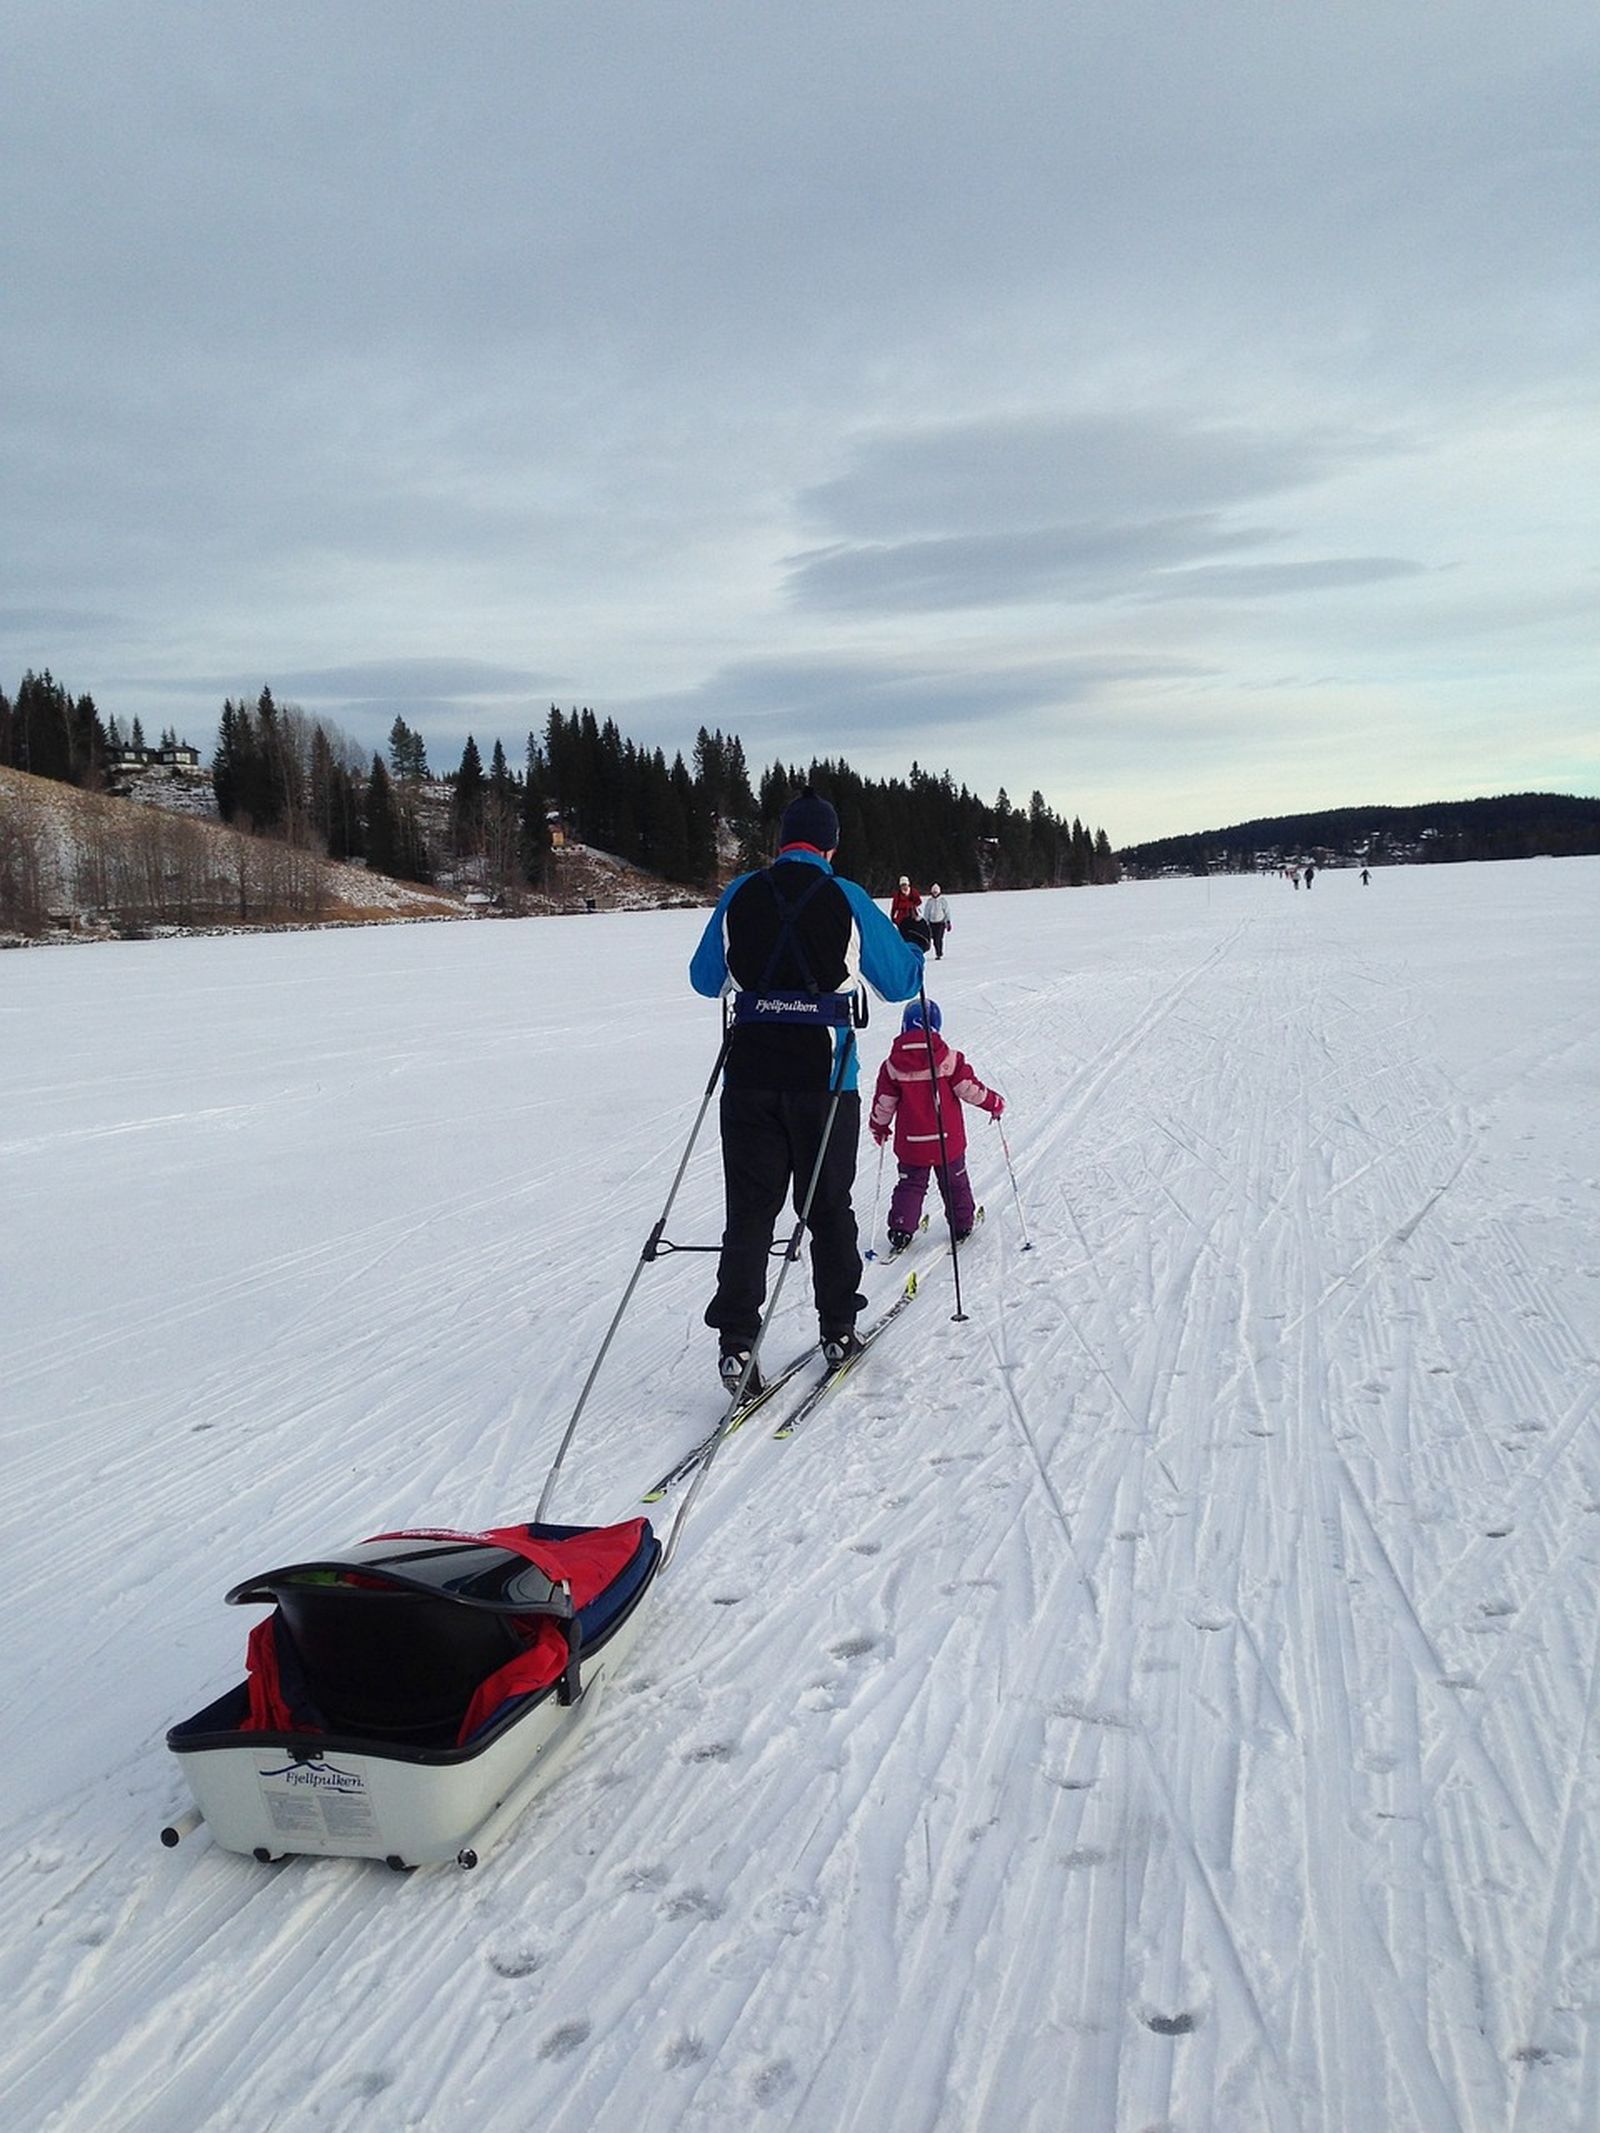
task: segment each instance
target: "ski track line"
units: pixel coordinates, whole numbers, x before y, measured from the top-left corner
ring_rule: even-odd
[[[1427,1692],[1436,1697],[1443,1667],[1377,1534],[1368,1503],[1331,1428],[1331,1384],[1324,1384],[1309,1399],[1303,1390],[1294,1407],[1317,1436],[1311,1471],[1318,1490],[1318,1523],[1327,1533],[1350,1532],[1375,1578],[1390,1621]],[[1358,1767],[1354,1738],[1330,1758],[1343,1795],[1334,1818],[1323,1817],[1321,1831],[1308,1831],[1308,1856],[1314,1861],[1338,1861],[1337,1885],[1351,1893],[1342,1914],[1357,1936],[1350,1958],[1363,1962],[1369,1973],[1393,1975],[1388,1948],[1376,1931],[1361,1858],[1350,1845],[1350,1835],[1360,1824],[1359,1802],[1344,1776]],[[1388,2025],[1394,2071],[1405,2088],[1411,2109],[1444,2126],[1459,2122],[1425,2030],[1410,2020],[1413,2002],[1403,1991],[1382,1997],[1398,2014],[1398,2023]],[[1499,1766],[1481,1749],[1473,1758],[1477,1777],[1532,1855],[1534,1850],[1522,1808],[1510,1792]],[[1284,1328],[1296,1341],[1302,1374],[1311,1361],[1306,1313]],[[1356,1615],[1348,1613],[1341,1643],[1354,1662],[1363,1644]],[[1342,1663],[1330,1645],[1320,1671],[1331,1680]],[[1302,1636],[1291,1641],[1303,1662],[1317,1647]],[[1353,1676],[1341,1708],[1354,1714],[1357,1676]],[[1324,1906],[1341,1902],[1331,1889]],[[1309,1550],[1305,1559],[1314,1565],[1317,1551]],[[1314,1790],[1307,1797],[1314,1806],[1320,1796]],[[1302,1264],[1313,1263],[1308,1249]]]
[[[1535,1978],[1530,1979],[1522,2014],[1522,2036],[1514,2053],[1521,2070],[1510,2133],[1535,2133],[1551,2120],[1549,2091],[1553,2081],[1568,2089],[1583,2085],[1594,2091],[1597,2047],[1593,2021],[1573,2023],[1572,2017],[1591,1997],[1582,1973],[1593,1968],[1600,1914],[1596,1901],[1597,1829],[1600,1825],[1600,1785],[1593,1774],[1600,1741],[1600,1623],[1597,1619],[1589,1651],[1582,1731],[1575,1747],[1558,1816],[1560,1840],[1552,1856],[1547,1924]],[[1580,1856],[1588,1853],[1589,1873],[1579,1873]]]
[[[1214,1956],[1220,1951],[1220,1970],[1242,1989],[1247,2004],[1254,2007],[1258,2035],[1271,2051],[1270,2037],[1240,1965],[1235,1937],[1173,1793],[1163,1778],[1148,1733],[1141,1729],[1138,1738],[1166,1820],[1186,1858],[1190,1887],[1199,1886],[1202,1912],[1210,1916]],[[1136,1400],[1144,1400],[1147,1437],[1159,1429],[1152,1400],[1155,1386],[1172,1387],[1177,1355],[1189,1332],[1188,1313],[1196,1270],[1210,1241],[1214,1221],[1208,1224],[1186,1262],[1180,1260],[1176,1286],[1185,1308],[1175,1312],[1170,1299],[1151,1315],[1156,1326],[1176,1330],[1170,1354],[1150,1351],[1146,1383],[1136,1388],[1132,1397],[1121,1395],[1121,1404],[1133,1415]],[[1162,2070],[1141,2084],[1135,2108],[1147,2116],[1152,2109],[1164,2112],[1169,2099],[1172,2046],[1161,2047]],[[1169,2006],[1177,1993],[1181,1974],[1177,1952],[1182,1935],[1169,1930],[1159,1972],[1158,2000]],[[1179,1734],[1180,1755],[1193,1748],[1193,1737]],[[1185,1217],[1191,1227],[1200,1228],[1197,1217]],[[1128,1695],[1130,1685],[1124,1680],[1121,1693]]]
[[[1283,1210],[1296,1192],[1303,1201],[1306,1166],[1303,1156],[1295,1160],[1281,1189],[1263,1204],[1258,1199],[1254,1219],[1256,1237],[1264,1242],[1269,1222]],[[1344,2049],[1335,2034],[1326,2037],[1317,2058],[1324,2065],[1336,2064]],[[1220,1537],[1225,1559],[1238,1540],[1237,1528],[1233,1536],[1223,1533]],[[1258,1406],[1262,1412],[1270,1412],[1272,1402],[1263,1388],[1258,1388]],[[1237,1320],[1242,1329],[1249,1324],[1248,1291]],[[1221,1618],[1214,1621],[1204,1621],[1204,1626],[1213,1632],[1224,1627]],[[1191,1557],[1188,1562],[1188,1574],[1198,1575],[1199,1564]],[[1314,1611],[1319,1621],[1325,1617],[1325,1606],[1320,1601]],[[1224,1795],[1232,1784],[1225,1772],[1222,1783]],[[1189,1427],[1185,1433],[1192,1440],[1195,1434],[1191,1423]],[[1257,1137],[1259,1141],[1262,1121],[1257,1121]],[[1259,1648],[1252,1646],[1253,1654],[1259,1659]],[[1305,1116],[1305,1107],[1301,1104],[1298,1115]],[[1178,1738],[1182,1742],[1185,1737],[1180,1727]],[[1227,1814],[1225,1799],[1218,1799]],[[1274,1688],[1274,1698],[1281,1703]],[[1331,2052],[1334,2056],[1332,2062],[1328,2059]]]

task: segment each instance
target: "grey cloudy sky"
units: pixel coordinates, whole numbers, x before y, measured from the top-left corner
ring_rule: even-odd
[[[1,686],[40,666],[113,713],[211,745],[223,696],[271,687],[375,748],[401,713],[452,768],[467,732],[519,754],[550,701],[590,704],[639,740],[687,751],[700,724],[742,733],[753,766],[839,752],[873,774],[922,765],[1104,824],[1115,843],[1291,809],[1540,788],[1600,792],[1596,672],[1597,76],[1600,18],[1590,0],[1307,0],[383,0],[8,1],[0,228]]]

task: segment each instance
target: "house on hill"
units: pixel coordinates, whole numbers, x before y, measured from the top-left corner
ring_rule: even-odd
[[[152,768],[166,768],[178,771],[198,772],[200,767],[200,751],[186,742],[174,742],[156,748],[138,747],[125,743],[114,746],[109,755],[108,768],[113,775],[128,774]]]

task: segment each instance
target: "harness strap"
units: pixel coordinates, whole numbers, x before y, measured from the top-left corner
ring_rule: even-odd
[[[797,966],[806,990],[814,996],[821,991],[803,945],[794,934],[794,921],[832,877],[820,871],[794,902],[786,903],[770,869],[762,875],[771,893],[779,913],[780,929],[771,955],[756,988],[763,991],[776,983],[779,964],[788,952]]]

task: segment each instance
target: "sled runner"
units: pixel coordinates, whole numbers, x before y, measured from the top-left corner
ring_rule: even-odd
[[[167,1733],[200,1811],[163,1834],[170,1844],[202,1818],[222,1847],[270,1861],[289,1853],[380,1858],[398,1869],[448,1860],[472,1867],[529,1802],[591,1715],[610,1674],[630,1643],[663,1553],[648,1519],[598,1529],[534,1523],[468,1534],[428,1530],[390,1535],[248,1578],[226,1595],[229,1604],[273,1606],[250,1636],[246,1680]]]

